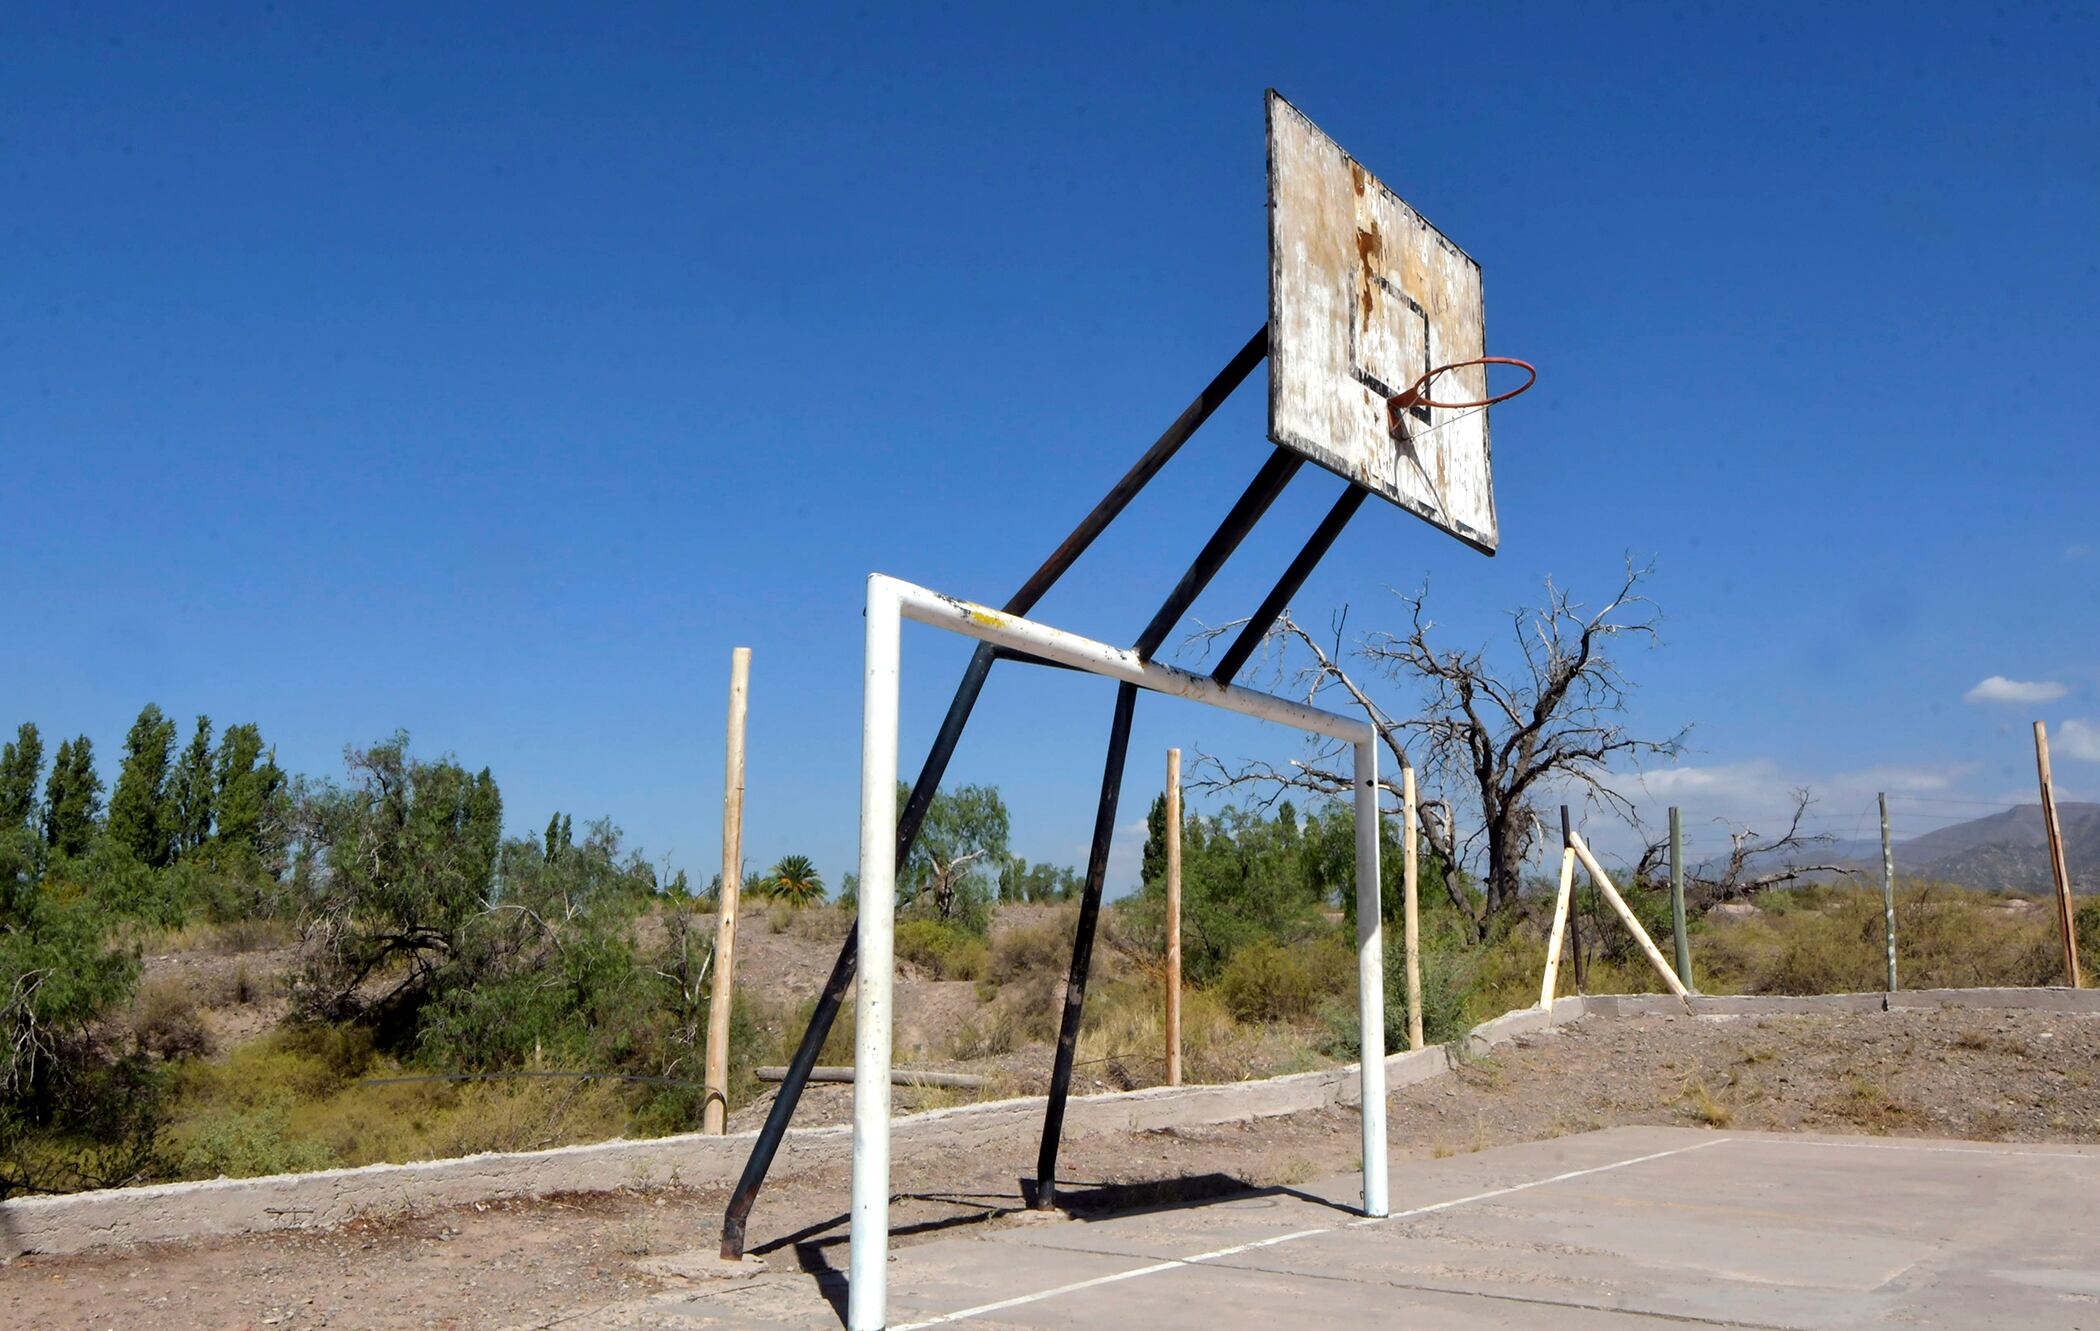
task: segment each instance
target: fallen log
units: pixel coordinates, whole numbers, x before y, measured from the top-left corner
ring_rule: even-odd
[[[986,1083],[985,1077],[974,1074],[892,1068],[891,1080],[894,1085],[955,1088],[960,1089],[982,1089]],[[811,1069],[808,1079],[816,1082],[851,1083],[854,1079],[854,1068],[842,1066],[818,1066]],[[779,1066],[761,1066],[754,1072],[759,1081],[777,1083],[785,1079],[787,1068]]]

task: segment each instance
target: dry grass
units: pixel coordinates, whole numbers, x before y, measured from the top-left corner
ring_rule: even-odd
[[[1761,896],[1762,914],[1710,921],[1694,940],[1694,955],[1701,986],[1706,992],[1800,994],[1877,991],[1886,983],[1884,920],[1880,892],[1850,887],[1811,886]],[[1899,886],[1896,927],[1899,981],[1907,988],[2046,985],[2056,981],[2059,957],[2046,911],[2008,911],[2003,897],[1944,885],[1911,883]]]
[[[1714,1095],[1703,1079],[1694,1078],[1685,1084],[1680,1100],[1690,1118],[1704,1126],[1715,1128],[1726,1128],[1734,1122],[1735,1110]]]
[[[1899,1099],[1880,1081],[1863,1072],[1849,1077],[1841,1089],[1824,1098],[1821,1107],[1829,1114],[1871,1134],[1883,1135],[1920,1129],[1926,1124],[1926,1116],[1918,1108]]]
[[[186,952],[231,955],[289,947],[298,941],[297,925],[287,920],[256,918],[217,923],[197,921],[173,928],[139,931],[127,941],[135,941],[146,954],[155,955]]]

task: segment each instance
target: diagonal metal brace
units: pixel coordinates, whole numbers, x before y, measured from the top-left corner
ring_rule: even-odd
[[[1268,354],[1268,328],[1263,325],[1002,607],[1014,615],[1026,615]],[[845,937],[820,997],[759,1133],[724,1216],[719,1255],[728,1260],[742,1259],[749,1217],[853,977],[857,957],[858,921]],[[921,825],[996,658],[992,646],[980,643],[967,667],[919,775],[899,815],[896,858],[900,870],[907,861]]]

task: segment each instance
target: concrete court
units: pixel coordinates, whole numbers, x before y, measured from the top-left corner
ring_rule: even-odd
[[[1455,1328],[1645,1328],[1672,1325],[1803,1328],[2100,1328],[2100,1148],[1622,1128],[1442,1159],[1395,1162],[1392,1218],[1371,1223],[1354,1214],[1354,1177],[1100,1219],[997,1225],[896,1250],[890,1269],[891,1331],[924,1327],[1201,1329],[1275,1325]],[[844,1320],[844,1235],[825,1257],[842,1271],[821,1279],[788,1271],[630,1306],[613,1326],[834,1331]]]

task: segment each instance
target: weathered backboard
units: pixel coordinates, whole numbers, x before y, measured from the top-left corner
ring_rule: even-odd
[[[1485,356],[1482,283],[1480,267],[1272,89],[1267,98],[1271,290],[1269,334],[1270,438],[1491,554],[1499,542],[1492,490],[1487,409],[1418,406],[1401,413],[1402,439],[1393,436],[1386,402],[1433,367]],[[1444,402],[1486,399],[1486,368],[1476,364],[1439,376],[1430,395]]]

